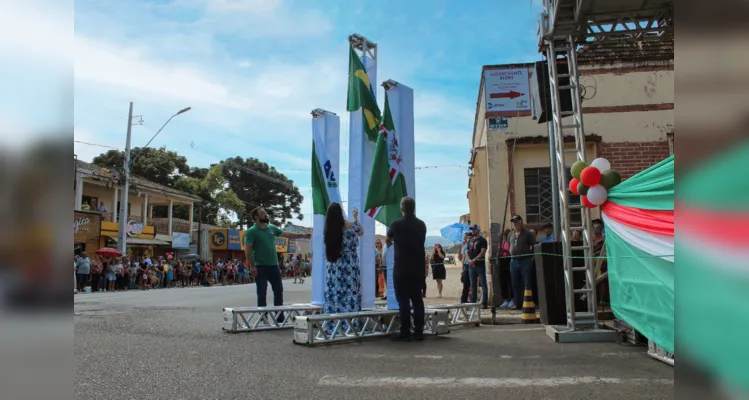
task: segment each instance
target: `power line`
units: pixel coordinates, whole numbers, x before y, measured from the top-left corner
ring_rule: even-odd
[[[100,147],[112,149],[119,150],[119,148],[111,146],[104,145],[100,144],[87,142],[83,141],[75,140],[74,142],[76,143],[83,144],[87,145]]]

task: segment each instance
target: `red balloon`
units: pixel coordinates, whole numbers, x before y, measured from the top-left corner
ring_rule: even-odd
[[[587,197],[586,195],[582,195],[581,197],[580,195],[581,201],[581,203],[585,206],[589,208],[593,208],[597,207],[597,206],[590,202]]]
[[[582,170],[580,179],[585,186],[591,187],[595,186],[599,184],[601,180],[602,174],[599,169],[595,167],[589,166]]]
[[[575,195],[579,195],[578,186],[580,182],[577,178],[572,178],[569,185],[569,190]]]

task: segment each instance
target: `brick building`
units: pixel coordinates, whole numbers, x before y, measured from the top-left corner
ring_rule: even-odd
[[[621,43],[598,44],[579,49],[578,60],[583,99],[583,119],[586,137],[586,153],[589,162],[598,157],[605,157],[625,179],[673,154],[674,128],[674,43],[643,42],[639,44]],[[468,196],[471,221],[491,230],[490,242],[498,241],[502,223],[508,223],[510,215],[521,215],[528,224],[537,227],[552,220],[552,203],[547,124],[538,124],[529,111],[501,112],[486,110],[483,77],[486,70],[509,68],[527,68],[530,81],[534,79],[533,63],[483,67],[474,126],[468,185]],[[508,117],[507,129],[490,129],[488,120],[494,117]],[[574,153],[567,153],[568,166],[574,161]],[[570,148],[574,145],[573,137],[564,139]],[[597,208],[592,215],[597,218]],[[568,117],[562,122],[568,125]]]

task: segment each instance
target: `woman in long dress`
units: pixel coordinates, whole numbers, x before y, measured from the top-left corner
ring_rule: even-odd
[[[327,210],[324,229],[324,240],[326,256],[326,285],[324,291],[324,301],[323,314],[331,314],[357,312],[361,311],[361,277],[360,266],[357,251],[359,241],[358,237],[363,235],[363,230],[358,220],[358,209],[353,209],[353,221],[344,220],[342,207],[337,203],[331,203]],[[329,335],[333,331],[335,324],[328,322],[324,328]],[[349,328],[346,323],[343,327],[344,331]]]

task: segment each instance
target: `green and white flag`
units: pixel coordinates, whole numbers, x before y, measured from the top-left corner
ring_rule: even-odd
[[[332,201],[341,204],[341,198],[337,180],[330,161],[327,154],[325,145],[322,138],[323,133],[313,124],[312,172],[313,210],[313,214],[321,215],[325,215],[328,207]]]
[[[400,202],[402,198],[408,195],[406,181],[401,169],[402,158],[388,100],[388,95],[386,92],[385,97],[384,113],[376,144],[370,182],[365,203],[365,207],[369,216],[389,227],[394,221],[402,216],[400,209]]]

